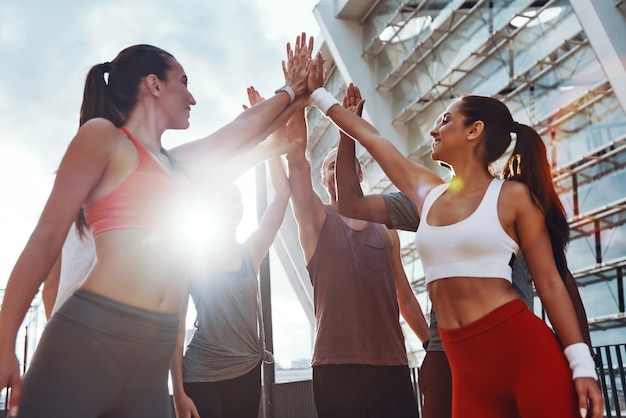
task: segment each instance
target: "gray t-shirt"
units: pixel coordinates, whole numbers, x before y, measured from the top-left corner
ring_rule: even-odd
[[[385,226],[391,229],[399,229],[416,232],[420,219],[416,205],[407,196],[400,192],[382,194],[384,199],[390,219],[390,223]],[[520,251],[512,260],[512,284],[519,296],[530,309],[533,310],[533,290],[532,279],[522,253]],[[431,309],[430,316],[430,339],[427,351],[443,351],[438,329],[437,319],[434,310]]]
[[[245,246],[241,245],[243,263],[239,270],[230,272],[216,271],[205,277],[193,277],[191,285],[191,294],[197,313],[194,334],[186,350],[183,361],[183,381],[188,382],[212,382],[230,379],[241,376],[251,370],[259,364],[264,354],[264,346],[260,329],[260,308],[258,290],[258,283],[251,257]]]

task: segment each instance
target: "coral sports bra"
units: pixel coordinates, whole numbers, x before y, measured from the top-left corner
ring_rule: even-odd
[[[132,140],[138,150],[138,161],[132,172],[112,191],[95,201],[86,208],[87,221],[94,236],[106,231],[115,230],[141,228],[161,228],[166,227],[170,219],[175,215],[171,210],[177,203],[182,193],[182,188],[165,169],[149,152],[145,147],[124,128],[119,129]]]

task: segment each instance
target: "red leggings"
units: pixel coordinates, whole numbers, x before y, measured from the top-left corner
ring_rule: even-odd
[[[451,367],[453,387],[452,392],[453,405],[452,410],[453,418],[489,418],[504,417],[559,418],[579,417],[577,397],[569,368],[561,348],[552,330],[520,300],[515,300],[498,308],[476,321],[457,329],[440,329],[441,339]]]

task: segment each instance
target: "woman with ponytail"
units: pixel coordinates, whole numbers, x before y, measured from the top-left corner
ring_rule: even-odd
[[[405,157],[370,124],[339,104],[323,87],[323,58],[318,55],[312,65],[308,85],[313,103],[345,133],[365,147],[400,191],[415,203],[421,219],[416,235],[416,244],[424,269],[428,292],[438,319],[441,338],[452,372],[453,418],[526,417],[530,418],[579,417],[602,417],[603,404],[593,359],[582,337],[573,306],[561,276],[565,268],[564,248],[567,241],[567,224],[562,206],[552,185],[545,147],[539,135],[530,127],[515,122],[506,106],[494,98],[467,95],[453,102],[437,120],[432,131],[432,158],[448,165],[454,174],[447,184],[435,173]],[[521,249],[555,333],[521,301],[511,285],[511,260]],[[516,141],[512,156],[501,173],[492,172],[492,165],[505,154],[514,136]],[[364,103],[355,85],[348,87],[348,108],[361,108]]]
[[[187,76],[181,64],[168,52],[150,45],[135,45],[122,50],[113,61],[93,66],[87,76],[80,116],[80,126],[61,161],[52,190],[38,223],[9,278],[0,315],[0,387],[11,388],[9,416],[82,418],[91,417],[171,417],[172,406],[168,392],[168,371],[177,340],[181,306],[188,301],[188,250],[179,236],[181,212],[191,193],[191,183],[198,178],[222,176],[228,159],[253,147],[287,119],[301,100],[308,100],[306,86],[312,42],[301,35],[292,51],[288,44],[288,62],[283,65],[286,83],[274,96],[246,110],[228,124],[209,136],[165,151],[161,144],[161,136],[167,129],[186,129],[189,125],[190,108],[196,103],[187,86]],[[16,335],[31,301],[60,253],[64,240],[74,220],[81,226],[86,222],[94,238],[96,259],[83,284],[61,307],[46,326],[22,383],[15,351]]]

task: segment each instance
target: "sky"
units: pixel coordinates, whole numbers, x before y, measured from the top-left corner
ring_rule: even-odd
[[[51,188],[55,171],[66,148],[76,131],[85,76],[92,65],[112,60],[120,50],[131,44],[146,43],[158,46],[173,54],[183,66],[189,78],[189,88],[198,103],[191,110],[190,128],[183,131],[167,131],[163,137],[163,146],[168,148],[213,132],[237,116],[247,102],[246,87],[252,85],[267,97],[284,82],[281,67],[286,42],[293,42],[302,31],[314,36],[320,32],[312,12],[318,0],[55,0],[1,0],[0,5],[0,151],[0,190],[3,203],[0,208],[0,288],[4,288],[11,270],[35,225]],[[310,354],[310,332],[304,313],[297,312],[298,304],[285,283],[272,284],[275,331],[275,350],[279,364]],[[240,183],[245,188],[250,176]],[[296,334],[286,335],[286,330],[293,330]],[[254,206],[247,213],[254,217]]]

